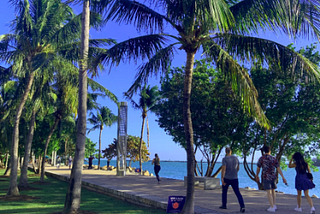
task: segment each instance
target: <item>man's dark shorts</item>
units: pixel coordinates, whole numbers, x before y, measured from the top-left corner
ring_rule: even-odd
[[[265,190],[276,189],[277,188],[276,181],[277,180],[265,180],[264,179],[263,184]]]

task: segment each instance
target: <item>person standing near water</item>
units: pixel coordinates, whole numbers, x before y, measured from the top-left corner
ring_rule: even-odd
[[[218,207],[221,209],[227,209],[226,205],[227,203],[227,197],[228,187],[231,185],[235,194],[237,196],[240,207],[240,212],[243,213],[245,212],[245,207],[244,203],[243,198],[239,190],[238,172],[240,168],[239,167],[239,161],[237,157],[232,155],[232,150],[228,147],[226,147],[225,151],[226,155],[222,160],[222,169],[221,173],[222,189],[222,206]]]
[[[271,151],[269,146],[264,146],[262,149],[264,153],[264,155],[263,156],[259,158],[257,165],[256,177],[256,181],[259,182],[259,176],[260,168],[262,168],[263,184],[264,190],[268,191],[267,192],[268,199],[270,204],[270,208],[267,209],[268,212],[274,212],[277,210],[276,201],[276,197],[275,190],[277,187],[276,183],[277,177],[275,170],[280,174],[282,178],[284,183],[287,184],[287,182],[283,175],[282,171],[281,171],[279,163],[275,157],[271,156]]]
[[[160,163],[160,158],[159,158],[157,153],[156,152],[155,157],[152,162],[152,166],[154,163],[154,171],[158,181],[158,183],[159,185],[161,181],[159,177],[159,171],[161,170]]]
[[[61,159],[58,155],[57,162],[57,169],[61,168],[60,167],[61,161]]]
[[[310,213],[315,213],[315,208],[313,207],[313,203],[311,198],[309,195],[309,189],[311,189],[315,187],[314,183],[307,177],[307,172],[311,173],[310,167],[309,166],[305,161],[301,153],[300,152],[296,152],[292,157],[289,163],[289,168],[295,168],[296,172],[295,183],[295,187],[297,191],[297,207],[293,210],[300,212],[302,212],[301,205],[302,189],[304,192],[304,194],[310,206]]]
[[[69,169],[71,169],[72,161],[72,157],[70,156],[68,161]]]
[[[89,159],[88,157],[89,163],[88,169],[92,169],[92,166],[94,157],[91,155],[90,155]]]

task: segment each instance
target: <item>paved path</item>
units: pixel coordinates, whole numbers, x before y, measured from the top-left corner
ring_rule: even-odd
[[[178,180],[165,178],[161,178],[161,184],[158,184],[155,177],[134,175],[127,174],[125,177],[116,176],[115,172],[99,170],[85,169],[83,172],[83,185],[96,191],[101,192],[136,203],[145,204],[163,209],[166,209],[168,196],[177,196],[186,194],[186,189],[183,185],[183,180]],[[228,197],[227,210],[220,210],[219,207],[221,204],[221,189],[209,190],[203,190],[203,187],[199,186],[195,187],[195,213],[200,214],[210,214],[240,213],[237,199],[234,194],[231,187],[228,192]],[[267,195],[265,191],[241,189],[246,207],[246,213],[260,214],[265,213],[270,213],[265,210],[270,206],[267,200]],[[275,213],[282,214],[290,214],[297,213],[293,210],[296,206],[296,196],[282,193],[277,193],[277,205],[278,209]],[[57,177],[61,179],[67,179],[70,175],[71,170],[66,167],[61,167],[60,169],[56,169],[56,167],[46,167],[47,175]],[[309,206],[305,198],[302,198],[302,213],[309,213]],[[320,211],[320,199],[313,198],[313,202],[316,209]]]

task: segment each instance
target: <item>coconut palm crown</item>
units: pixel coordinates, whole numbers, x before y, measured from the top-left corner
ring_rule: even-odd
[[[97,115],[94,115],[91,111],[90,116],[91,116],[88,120],[93,126],[93,127],[89,129],[88,134],[92,131],[98,129],[100,130],[99,137],[99,144],[98,169],[100,169],[100,165],[101,149],[101,139],[102,131],[104,127],[104,125],[108,127],[112,126],[112,125],[118,121],[118,118],[112,113],[110,109],[104,106],[100,108],[98,108],[98,110]]]
[[[207,0],[190,0],[186,1],[176,0],[170,0],[144,1],[144,4],[139,1],[125,0],[106,1],[101,0],[92,2],[98,2],[101,6],[96,6],[95,10],[106,13],[107,20],[112,20],[122,24],[134,24],[139,31],[145,30],[152,33],[157,32],[163,37],[163,41],[166,45],[149,58],[147,62],[139,66],[135,84],[129,89],[128,94],[134,95],[140,85],[144,85],[150,76],[166,72],[177,50],[183,50],[186,54],[183,109],[184,121],[184,126],[187,143],[187,160],[188,174],[187,197],[183,213],[193,213],[194,191],[194,173],[193,133],[190,106],[190,100],[193,66],[196,52],[203,51],[204,55],[211,58],[218,69],[224,73],[226,78],[230,83],[235,93],[240,96],[245,110],[255,118],[257,122],[267,128],[271,127],[257,100],[258,94],[245,66],[257,60],[266,63],[276,63],[282,68],[292,67],[292,76],[299,77],[308,76],[308,80],[320,79],[318,67],[298,53],[274,41],[260,38],[256,36],[259,32],[266,31],[283,34],[293,38],[319,38],[320,15],[319,10],[319,1],[311,0]],[[107,52],[96,61],[103,63],[111,59],[111,53]],[[164,33],[165,23],[175,30],[175,34]],[[294,66],[300,66],[299,73],[294,73]],[[105,10],[107,4],[111,5]],[[289,61],[293,63],[284,64]]]
[[[143,143],[142,145],[143,139],[143,135],[144,131],[145,121],[147,122],[147,128],[148,146],[149,148],[149,133],[148,120],[147,115],[148,111],[152,111],[159,100],[160,96],[157,85],[152,87],[149,85],[144,85],[144,87],[140,88],[139,102],[137,103],[128,95],[125,93],[126,98],[131,102],[132,106],[136,109],[141,110],[142,115],[142,121],[141,134],[139,148],[139,162],[140,174],[142,174],[142,149]]]

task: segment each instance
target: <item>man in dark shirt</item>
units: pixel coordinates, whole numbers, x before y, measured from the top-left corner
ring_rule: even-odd
[[[275,190],[277,187],[276,183],[277,177],[275,170],[280,174],[285,184],[287,183],[286,179],[285,179],[281,170],[278,162],[277,159],[272,156],[271,157],[271,152],[270,147],[266,146],[264,146],[262,150],[265,154],[261,157],[259,159],[257,165],[256,177],[256,181],[259,182],[259,175],[260,169],[261,167],[263,171],[262,173],[264,190],[268,191],[267,192],[268,199],[270,204],[270,208],[267,209],[268,212],[275,212],[276,209],[277,211]]]
[[[222,209],[226,209],[227,199],[227,193],[229,185],[231,185],[238,199],[238,201],[240,205],[240,212],[243,213],[245,212],[245,207],[244,203],[243,198],[239,190],[238,174],[239,168],[239,161],[237,157],[230,154],[232,154],[232,150],[228,147],[225,149],[226,155],[222,160],[222,169],[221,173],[222,189],[222,206],[218,208]]]
[[[88,158],[89,160],[89,165],[88,169],[92,169],[92,164],[94,157],[92,155]]]

